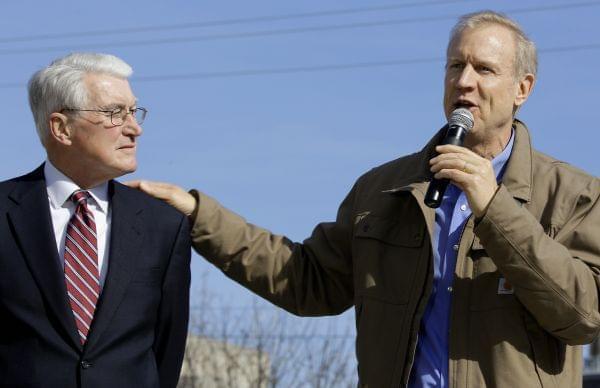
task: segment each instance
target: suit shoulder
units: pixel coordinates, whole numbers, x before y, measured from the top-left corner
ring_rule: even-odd
[[[179,223],[185,216],[173,207],[167,204],[163,201],[155,198],[139,190],[127,186],[115,181],[115,185],[129,197],[133,201],[146,211],[150,212],[153,218],[162,222],[169,221]]]
[[[0,181],[0,195],[5,196],[9,194],[16,186],[22,183],[26,183],[39,180],[39,179],[43,179],[43,171],[41,177],[40,174],[39,167],[38,169],[28,173],[2,181]]]
[[[15,186],[17,183],[17,178],[13,178],[0,182],[0,195],[4,197],[5,196],[12,191]]]

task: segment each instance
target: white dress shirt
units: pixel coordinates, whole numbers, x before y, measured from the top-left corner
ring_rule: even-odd
[[[44,166],[44,172],[53,227],[61,265],[64,269],[64,260],[66,229],[69,221],[75,210],[75,204],[69,199],[73,192],[82,189],[50,163],[47,159]],[[98,258],[98,267],[100,271],[100,286],[102,290],[108,269],[109,241],[111,218],[111,213],[108,198],[108,181],[98,186],[87,190],[91,196],[87,203],[89,209],[93,215],[96,226]]]

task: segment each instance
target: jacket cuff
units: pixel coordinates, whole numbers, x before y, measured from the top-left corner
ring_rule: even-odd
[[[188,192],[196,199],[196,206],[193,212],[188,216],[191,223],[191,235],[192,239],[206,232],[203,230],[207,221],[219,206],[215,200],[207,195],[202,193],[195,189],[193,189]]]

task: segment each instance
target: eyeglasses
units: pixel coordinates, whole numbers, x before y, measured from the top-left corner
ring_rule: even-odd
[[[110,116],[111,123],[116,126],[119,126],[123,124],[128,114],[131,114],[135,120],[138,124],[142,124],[146,117],[148,110],[142,107],[139,107],[130,109],[118,108],[111,110],[80,109],[70,108],[65,108],[60,111],[73,111],[94,112],[103,113]]]

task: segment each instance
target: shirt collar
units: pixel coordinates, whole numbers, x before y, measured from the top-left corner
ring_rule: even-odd
[[[515,135],[514,127],[511,131],[511,135],[510,139],[508,143],[501,153],[492,159],[492,166],[494,170],[497,179],[497,183],[501,181],[504,174],[505,168],[510,157],[513,148]]]
[[[74,191],[82,189],[68,177],[59,170],[47,159],[44,165],[44,172],[49,200],[52,207],[56,209],[63,207]],[[109,202],[108,199],[108,182],[105,182],[95,187],[87,190],[99,208],[103,213],[107,214]]]

